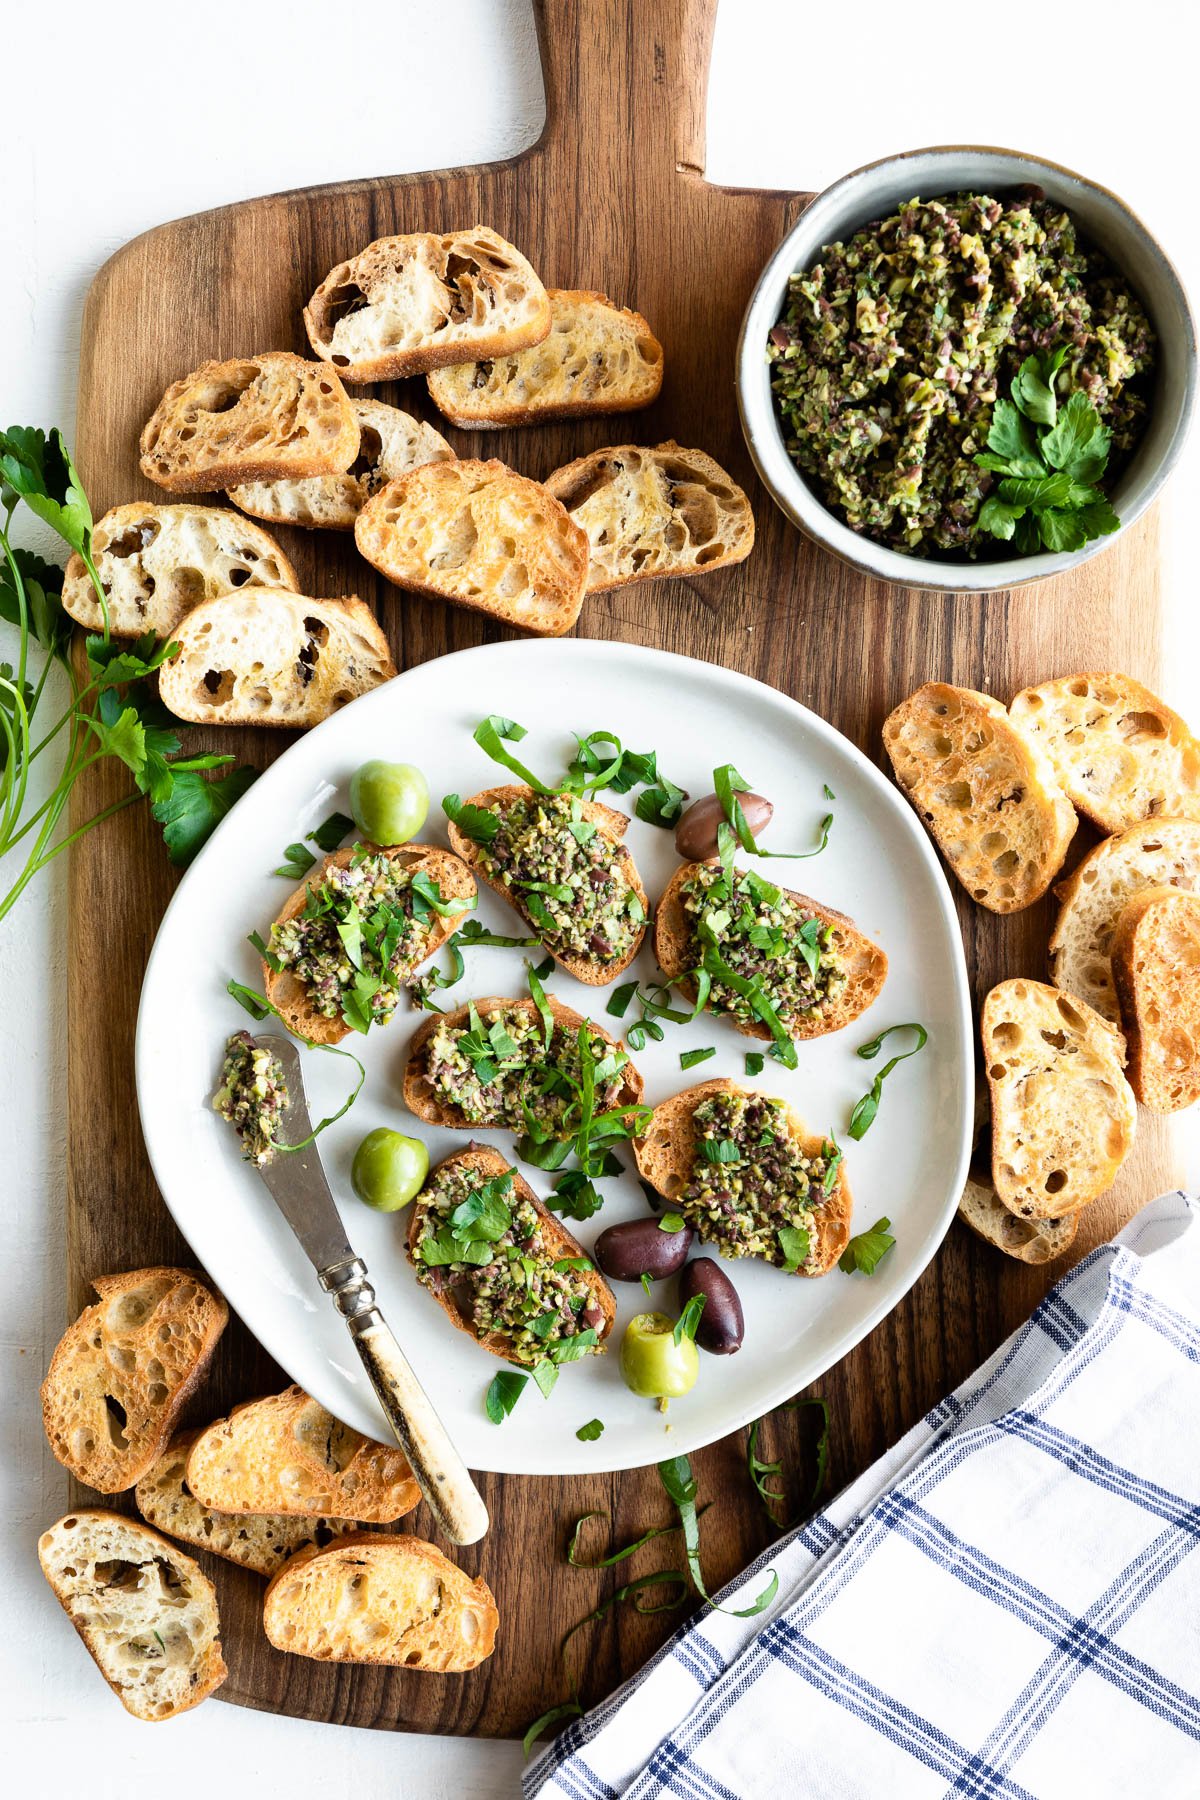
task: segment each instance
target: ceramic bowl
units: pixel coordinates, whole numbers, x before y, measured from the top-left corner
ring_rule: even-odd
[[[737,389],[744,436],[760,477],[785,514],[812,539],[861,572],[894,584],[930,590],[983,592],[1022,585],[1068,569],[1100,553],[1118,539],[1120,532],[1094,540],[1078,551],[973,562],[952,562],[905,555],[853,531],[828,509],[788,456],[772,391],[765,349],[769,332],[785,309],[789,276],[816,263],[822,247],[847,238],[871,220],[887,216],[914,197],[929,199],[964,192],[1004,195],[1032,183],[1073,214],[1082,234],[1109,257],[1144,303],[1159,340],[1159,361],[1146,431],[1111,494],[1124,531],[1154,500],[1181,452],[1196,398],[1196,327],[1179,276],[1157,241],[1124,202],[1101,186],[1043,159],[994,148],[940,147],[903,153],[869,164],[842,178],[814,198],[762,271],[744,317],[737,353]]]

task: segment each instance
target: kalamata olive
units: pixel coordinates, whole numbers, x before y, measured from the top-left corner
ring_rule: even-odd
[[[709,860],[718,854],[718,828],[726,819],[720,798],[714,793],[695,801],[681,816],[676,826],[674,839],[677,852],[685,861],[700,862]],[[751,832],[756,838],[770,821],[773,814],[773,804],[763,796],[750,792],[737,792],[737,797]]]
[[[658,1219],[640,1219],[611,1226],[601,1232],[595,1243],[593,1255],[602,1272],[612,1280],[637,1282],[644,1273],[656,1280],[671,1276],[683,1265],[692,1242],[694,1232],[686,1225],[673,1232],[662,1229]]]
[[[700,1257],[687,1264],[680,1280],[680,1310],[696,1295],[703,1294],[705,1299],[696,1334],[698,1344],[713,1355],[734,1354],[742,1345],[744,1334],[744,1315],[738,1294],[730,1278],[713,1258]]]

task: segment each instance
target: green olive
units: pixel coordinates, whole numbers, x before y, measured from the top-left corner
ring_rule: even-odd
[[[353,775],[350,786],[350,805],[354,820],[361,834],[372,842],[384,846],[395,846],[408,842],[422,829],[429,811],[429,790],[424,774],[413,765],[375,760],[364,763]]]
[[[620,1366],[623,1379],[634,1394],[644,1397],[676,1398],[688,1393],[695,1383],[699,1370],[699,1358],[695,1342],[685,1334],[677,1345],[674,1340],[675,1321],[663,1314],[655,1312],[636,1315],[626,1327],[621,1347]]]
[[[395,1212],[410,1204],[423,1185],[429,1169],[429,1155],[423,1143],[387,1128],[375,1128],[363,1138],[354,1155],[351,1173],[352,1186],[358,1198],[373,1209],[383,1212]]]

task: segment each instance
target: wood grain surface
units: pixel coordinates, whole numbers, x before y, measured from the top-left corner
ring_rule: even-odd
[[[78,461],[96,513],[152,491],[137,471],[137,433],[166,384],[204,360],[279,348],[306,351],[300,307],[331,265],[376,237],[396,231],[490,224],[524,250],[549,285],[598,288],[644,312],[666,347],[666,381],[658,404],[638,416],[488,434],[485,451],[536,477],[605,442],[676,440],[708,450],[749,488],[758,525],[758,545],[745,565],[694,581],[641,584],[587,601],[579,632],[659,646],[763,677],[817,710],[882,765],[880,725],[889,708],[927,678],[948,679],[1007,699],[1025,683],[1082,669],[1117,667],[1155,686],[1160,635],[1155,519],[1148,517],[1076,574],[1009,593],[944,597],[870,584],[799,537],[754,479],[735,416],[733,354],[738,325],[758,271],[806,201],[802,194],[721,190],[703,180],[705,92],[714,0],[543,0],[538,12],[548,106],[545,134],[527,155],[485,168],[368,180],[263,198],[165,225],[130,243],[98,274],[86,305],[80,377]],[[427,1731],[513,1735],[565,1693],[556,1651],[561,1634],[630,1574],[572,1570],[562,1556],[569,1523],[583,1510],[604,1509],[595,1556],[671,1516],[654,1470],[557,1480],[483,1476],[493,1532],[457,1560],[492,1584],[503,1621],[494,1659],[468,1677],[328,1667],[275,1653],[260,1632],[261,1583],[226,1563],[214,1564],[230,1675],[221,1696],[239,1703],[321,1720]],[[93,1274],[189,1256],[153,1184],[137,1121],[132,1056],[138,994],[148,951],[176,881],[145,806],[126,810],[78,845],[70,868],[69,1313],[87,1302]],[[815,1386],[831,1408],[830,1492],[855,1476],[1026,1318],[1063,1265],[1040,1271],[1006,1260],[956,1224],[924,1278],[863,1344]],[[358,593],[376,605],[400,668],[507,634],[479,615],[396,593],[359,560],[348,536],[280,530],[307,593]],[[693,1459],[702,1497],[714,1503],[702,1526],[707,1578],[715,1587],[766,1545],[773,1535],[746,1479],[742,1433]],[[1045,975],[1048,904],[1004,920],[978,909],[954,885],[977,1002],[1001,975]],[[684,1614],[641,1617],[626,1604],[573,1640],[585,1702],[597,1700],[645,1660]],[[1084,1215],[1074,1254],[1105,1238],[1173,1176],[1162,1124],[1142,1113],[1137,1149],[1113,1192]],[[279,1372],[236,1320],[190,1416],[197,1422],[282,1382]],[[802,1504],[813,1474],[813,1413],[777,1414],[763,1430],[763,1450],[783,1457],[794,1509]],[[287,746],[291,734],[226,730],[188,736],[262,766]],[[106,761],[76,788],[76,823],[125,791],[115,764]],[[462,455],[479,440],[445,427],[418,381],[377,391],[435,421]],[[654,1544],[631,1565],[635,1573],[678,1560]],[[412,1527],[433,1535],[423,1509]],[[670,695],[657,733],[669,733]]]

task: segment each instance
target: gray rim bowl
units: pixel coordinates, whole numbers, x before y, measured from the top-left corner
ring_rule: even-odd
[[[912,588],[950,592],[986,592],[1026,584],[1077,566],[1111,546],[1153,501],[1180,455],[1195,404],[1197,362],[1195,325],[1180,278],[1158,243],[1123,201],[1103,188],[1058,165],[1012,151],[979,147],[936,147],[893,155],[849,173],[815,197],[765,266],[745,312],[735,359],[738,403],[745,440],[761,480],[788,518],[811,538],[846,563],[877,579]],[[1147,431],[1112,493],[1122,529],[1071,553],[1048,553],[983,563],[946,563],[902,554],[852,531],[824,505],[788,456],[770,385],[766,348],[768,333],[784,310],[789,275],[814,263],[820,250],[916,196],[926,200],[958,192],[1004,193],[1033,182],[1074,215],[1084,235],[1110,258],[1145,304],[1159,341],[1159,362]]]

